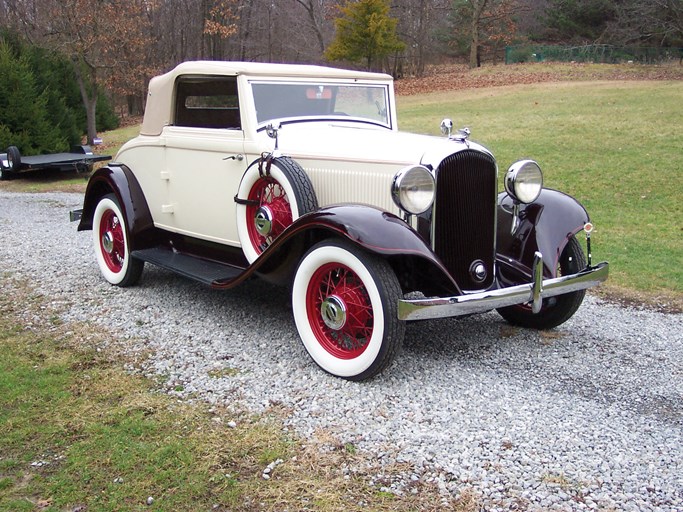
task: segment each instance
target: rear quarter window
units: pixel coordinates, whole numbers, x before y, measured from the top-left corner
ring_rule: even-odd
[[[176,83],[176,93],[174,122],[176,126],[241,130],[241,124],[236,77],[180,77]]]

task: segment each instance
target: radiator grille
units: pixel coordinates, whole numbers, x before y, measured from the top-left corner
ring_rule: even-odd
[[[497,174],[495,160],[487,154],[473,150],[466,150],[454,154],[444,159],[439,166],[436,173],[436,193],[434,206],[433,245],[436,252],[462,290],[474,290],[486,288],[491,285],[494,275],[495,241],[495,227]],[[486,278],[478,281],[472,274],[471,269],[477,262],[482,262],[486,270]]]

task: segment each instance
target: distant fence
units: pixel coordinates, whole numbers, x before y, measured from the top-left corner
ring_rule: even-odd
[[[608,45],[558,46],[520,45],[515,46],[509,46],[505,48],[505,63],[509,64],[525,62],[541,62],[545,61],[568,62],[617,63],[635,62],[643,64],[656,64],[673,61],[681,61],[683,57],[683,48],[639,47],[623,47]]]

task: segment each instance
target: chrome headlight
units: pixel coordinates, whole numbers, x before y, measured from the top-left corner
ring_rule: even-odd
[[[425,166],[418,165],[408,167],[401,170],[395,175],[392,185],[392,197],[396,205],[404,211],[410,214],[419,214],[425,212],[433,204],[435,189],[435,184],[433,175]]]
[[[538,164],[532,160],[523,160],[514,163],[508,170],[504,182],[506,192],[515,200],[519,202],[528,204],[534,202],[539,196],[543,186],[543,179],[542,172]]]

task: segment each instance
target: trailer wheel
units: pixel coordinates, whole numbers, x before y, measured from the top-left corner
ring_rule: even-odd
[[[21,155],[18,148],[15,146],[8,146],[7,151],[8,171],[17,173],[20,169],[21,163]]]

